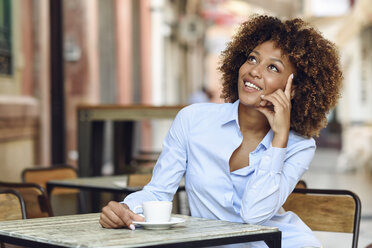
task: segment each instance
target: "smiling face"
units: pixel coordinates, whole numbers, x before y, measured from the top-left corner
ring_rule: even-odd
[[[261,100],[260,96],[269,94],[280,88],[284,91],[289,75],[295,72],[293,65],[290,62],[288,56],[284,54],[280,48],[276,48],[274,41],[267,41],[254,48],[253,50],[248,56],[247,61],[239,68],[238,89],[239,99],[242,104],[252,106],[258,106]]]

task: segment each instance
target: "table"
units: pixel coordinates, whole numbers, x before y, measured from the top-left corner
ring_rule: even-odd
[[[49,196],[54,187],[75,188],[77,189],[88,190],[96,192],[105,192],[121,194],[129,194],[138,191],[142,189],[142,187],[131,187],[127,186],[128,179],[128,175],[118,175],[114,176],[110,176],[88,177],[82,177],[69,179],[57,180],[52,180],[48,181],[46,187]],[[99,202],[99,197],[96,196],[91,198],[92,210],[94,212],[100,211]],[[85,203],[88,199],[80,200],[80,208],[81,212],[86,213],[87,211],[87,207]],[[178,189],[178,191],[185,191],[184,180],[182,180]],[[90,198],[85,193],[84,198]],[[178,209],[182,203],[178,203],[177,205]]]
[[[133,121],[157,119],[173,119],[183,106],[157,106],[135,105],[80,105],[77,107],[78,115],[78,132],[79,176],[97,176],[101,175],[102,156],[103,145],[103,129],[105,121],[114,121],[114,142],[116,170],[124,164],[129,162],[128,157],[132,151]],[[119,174],[120,170],[114,173]]]
[[[50,196],[52,191],[55,187],[69,188],[73,188],[83,190],[88,190],[92,192],[79,192],[79,201],[78,212],[81,213],[96,212],[100,212],[101,208],[100,206],[101,198],[99,194],[90,194],[93,193],[102,192],[106,192],[125,195],[142,189],[142,187],[128,187],[127,184],[128,179],[128,175],[120,175],[116,176],[112,176],[90,177],[82,177],[69,179],[57,180],[51,180],[47,182],[46,187],[48,196]]]
[[[118,175],[114,176],[110,176],[88,177],[82,177],[69,179],[57,180],[52,180],[48,181],[46,187],[49,196],[54,187],[74,188],[79,189],[83,189],[95,191],[101,191],[113,193],[122,193],[126,194],[134,192],[142,189],[142,187],[133,187],[127,186],[128,179],[128,175]],[[178,191],[185,191],[184,180],[182,180],[178,189]]]
[[[48,181],[46,186],[48,195],[50,195],[51,191],[56,187],[83,189],[95,191],[101,191],[113,193],[126,193],[124,194],[131,193],[137,191],[141,189],[141,187],[128,187],[127,184],[128,179],[128,175],[118,175],[116,176],[110,176],[88,177],[82,177],[69,179],[57,180],[52,180]],[[122,182],[122,185],[118,184]]]
[[[6,221],[0,222],[0,240],[7,243],[32,247],[115,247],[200,247],[263,240],[270,247],[274,248],[281,247],[281,233],[277,228],[229,222],[225,221],[204,219],[181,215],[174,215],[187,220],[184,222],[166,230],[148,230],[138,227],[133,231],[126,228],[118,229],[106,229],[101,227],[99,223],[99,213],[90,214],[74,215],[20,220]]]

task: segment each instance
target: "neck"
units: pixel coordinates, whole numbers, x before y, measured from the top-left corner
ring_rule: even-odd
[[[238,116],[240,128],[242,133],[249,132],[256,133],[257,135],[262,134],[266,135],[265,134],[270,130],[270,126],[268,121],[267,119],[262,113],[255,109],[255,107],[250,106],[246,106],[240,103],[239,105],[238,112]]]

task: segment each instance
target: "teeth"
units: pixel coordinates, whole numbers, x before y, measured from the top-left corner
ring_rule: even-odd
[[[249,82],[245,82],[244,84],[246,87],[250,87],[255,89],[259,91],[262,90],[262,89],[253,84]]]

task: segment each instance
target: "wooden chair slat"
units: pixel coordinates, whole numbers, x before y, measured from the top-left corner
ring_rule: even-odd
[[[40,185],[31,183],[16,183],[0,182],[0,189],[12,189],[18,191],[24,200],[25,206],[26,208],[27,218],[33,218],[46,217],[53,216],[53,212],[50,204],[49,199],[44,189]]]
[[[51,167],[43,168],[26,168],[22,173],[22,181],[28,183],[35,183],[41,186],[46,190],[46,183],[50,180],[59,180],[77,178],[77,174],[76,170],[72,166],[66,165]],[[61,188],[55,187],[51,193],[51,194],[55,195],[62,194],[75,194],[79,192],[79,190],[75,189]]]
[[[142,187],[146,185],[146,184],[150,182],[152,175],[153,174],[129,174],[128,182],[128,186],[135,187]]]
[[[330,189],[314,189],[306,188],[306,182],[305,184],[305,188],[295,188],[289,196],[283,206],[286,211],[291,211],[295,213],[314,231],[339,232],[348,233],[352,233],[352,248],[358,248],[358,243],[361,214],[361,202],[359,197],[354,193],[348,190]]]
[[[15,195],[11,194],[0,194],[0,203],[1,201],[0,210],[0,219],[1,221],[8,220],[13,220],[22,219],[22,215],[21,206],[19,202],[19,200]]]
[[[292,193],[288,198],[286,202],[283,206],[283,209],[295,212],[312,230],[317,231],[343,232],[348,233],[353,233],[353,226],[355,211],[355,203],[352,197],[347,196],[317,195],[310,195],[298,193]]]
[[[24,201],[22,197],[17,191],[11,190],[5,189],[7,190],[0,190],[0,221],[13,220],[22,219],[26,218]]]

